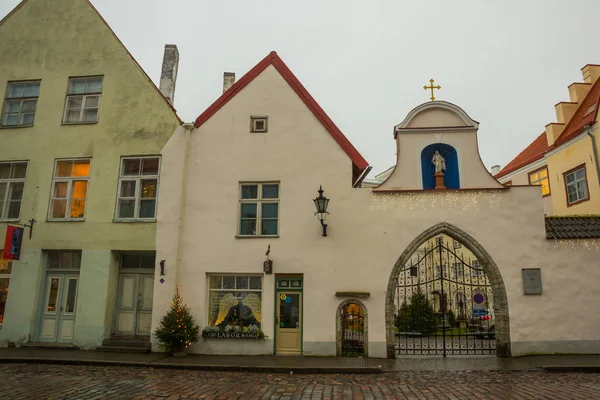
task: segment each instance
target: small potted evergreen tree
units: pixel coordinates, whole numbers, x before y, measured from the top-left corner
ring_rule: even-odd
[[[196,324],[188,306],[183,303],[177,287],[175,295],[170,309],[162,318],[159,326],[154,333],[160,344],[164,349],[176,356],[186,356],[185,350],[192,344],[199,340],[200,327]]]

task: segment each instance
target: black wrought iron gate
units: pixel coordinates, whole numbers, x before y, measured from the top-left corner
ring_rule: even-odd
[[[458,242],[443,235],[423,245],[416,251],[400,273],[397,284],[395,304],[396,308],[395,321],[396,355],[496,355],[496,346],[492,288],[478,260]]]
[[[341,328],[342,356],[363,356],[365,348],[364,321],[364,314],[360,311],[359,307],[347,307],[342,308],[340,317]],[[357,306],[352,304],[349,306]]]

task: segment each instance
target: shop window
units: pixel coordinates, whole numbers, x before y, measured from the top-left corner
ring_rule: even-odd
[[[5,313],[6,303],[7,298],[11,272],[12,266],[12,260],[8,260],[0,259],[0,326],[3,322]]]
[[[209,297],[208,326],[216,326],[223,328],[230,326],[238,326],[243,330],[249,326],[254,325],[260,328],[262,321],[262,277],[249,275],[208,275],[209,285]]]

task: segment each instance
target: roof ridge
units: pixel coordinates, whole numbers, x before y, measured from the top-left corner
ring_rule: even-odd
[[[523,160],[517,161],[520,157],[537,144],[539,139],[540,141],[543,136],[545,138],[545,132],[542,132],[528,145],[516,156],[499,172],[493,176],[497,179],[502,177],[525,166],[534,161],[541,158],[547,150],[547,146],[541,153],[537,153],[537,152]]]
[[[323,126],[346,153],[355,165],[362,170],[368,167],[368,163],[320,106],[300,81],[278,55],[275,51],[271,51],[269,54],[245,74],[217,99],[203,112],[198,116],[195,122],[195,127],[198,128],[207,121],[269,66],[272,65]]]

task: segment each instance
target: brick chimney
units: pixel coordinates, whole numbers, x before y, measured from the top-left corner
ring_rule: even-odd
[[[164,49],[164,53],[159,88],[161,92],[167,99],[173,105],[177,77],[179,58],[179,54],[177,46],[172,44],[167,44]]]
[[[235,73],[229,72],[224,72],[223,77],[223,93],[224,93],[234,84],[236,79],[235,77]]]

